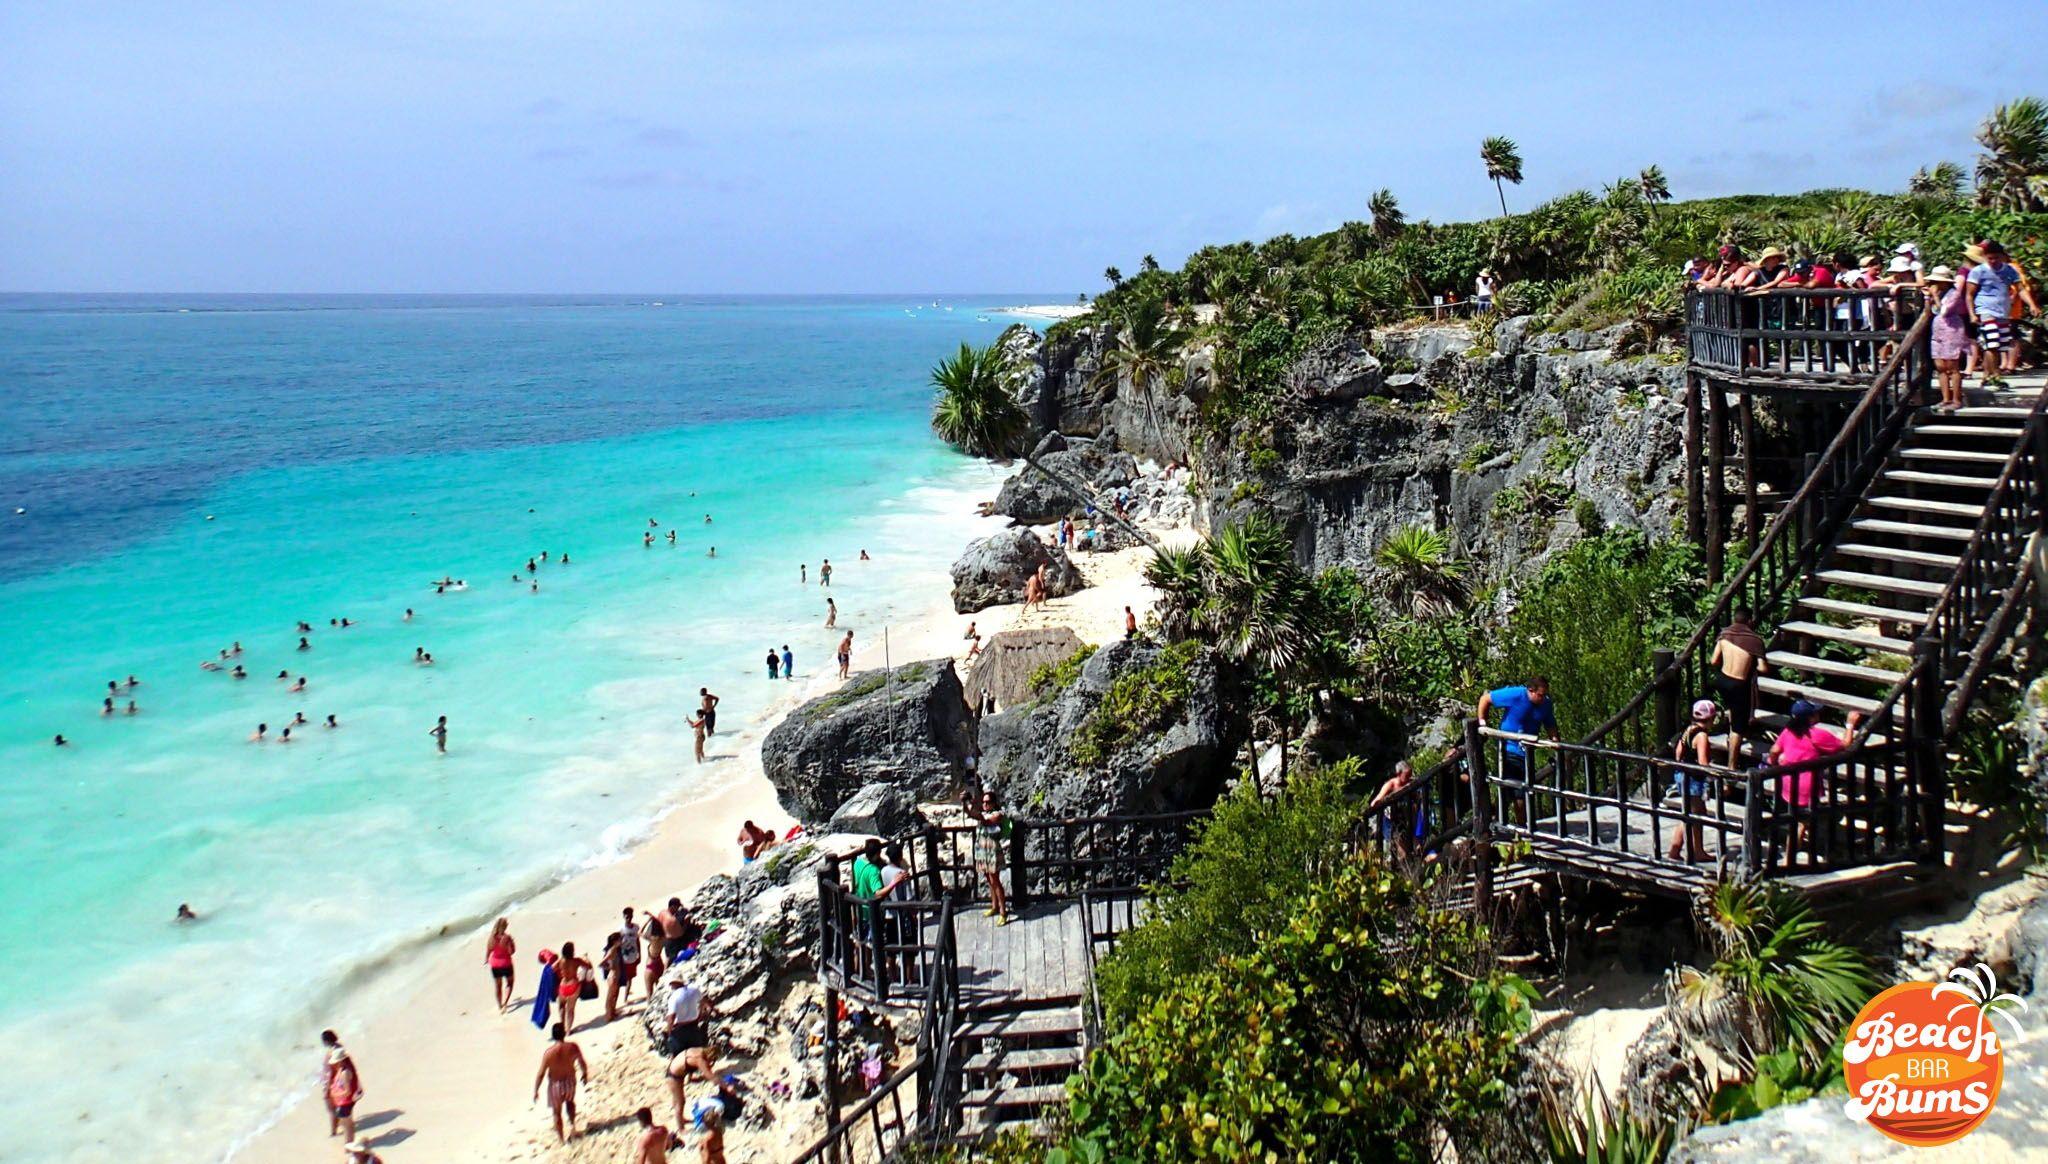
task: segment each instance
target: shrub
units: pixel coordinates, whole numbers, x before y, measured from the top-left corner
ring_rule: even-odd
[[[1059,661],[1043,664],[1034,669],[1029,679],[1029,687],[1034,698],[1042,698],[1062,691],[1077,680],[1085,663],[1099,649],[1093,644],[1085,644],[1072,654]]]
[[[1100,764],[1116,749],[1131,739],[1163,729],[1177,719],[1191,689],[1190,668],[1202,649],[1198,641],[1186,640],[1167,647],[1151,665],[1118,676],[1100,702],[1076,731],[1069,744],[1071,754],[1081,764],[1092,767]]]

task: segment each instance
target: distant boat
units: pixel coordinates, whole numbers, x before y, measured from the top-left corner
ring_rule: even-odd
[[[990,322],[990,317],[984,314],[978,314],[975,319],[979,322]]]
[[[947,306],[943,309],[948,312],[951,312],[955,309],[951,306]]]
[[[653,307],[661,307],[665,306],[664,302],[660,301],[654,301],[652,304]]]

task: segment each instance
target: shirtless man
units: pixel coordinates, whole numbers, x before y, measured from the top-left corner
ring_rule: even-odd
[[[705,732],[706,736],[715,735],[716,708],[721,698],[709,692],[707,688],[700,687],[700,711],[705,723]]]
[[[849,671],[853,640],[853,633],[849,630],[839,645],[837,653],[838,675],[839,679],[847,679]]]
[[[1731,613],[1729,626],[1720,634],[1709,661],[1717,670],[1711,681],[1722,705],[1728,709],[1727,762],[1730,768],[1740,768],[1743,737],[1751,729],[1755,706],[1757,676],[1769,669],[1765,657],[1766,644],[1753,627],[1750,610],[1738,608]]]
[[[655,1123],[650,1107],[642,1107],[636,1111],[635,1117],[642,1129],[627,1164],[664,1164],[673,1137],[668,1129]]]
[[[832,567],[829,559],[824,559],[821,564],[820,577],[820,585],[828,588],[831,584]]]
[[[445,755],[448,735],[447,717],[443,715],[438,717],[436,725],[427,733],[436,740],[437,752]]]
[[[558,1141],[566,1142],[564,1115],[566,1109],[568,1131],[572,1131],[576,1115],[575,1092],[579,1070],[584,1083],[588,1083],[588,1066],[579,1045],[567,1039],[563,1024],[556,1022],[551,1029],[551,1042],[543,1053],[533,1086],[533,1099],[538,1101],[544,1080]]]

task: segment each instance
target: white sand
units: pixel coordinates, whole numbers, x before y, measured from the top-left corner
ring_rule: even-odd
[[[1092,307],[1084,304],[1068,304],[1066,305],[1023,305],[1004,307],[995,309],[996,314],[1043,319],[1059,320],[1075,318],[1092,312]]]
[[[726,761],[733,774],[716,790],[669,813],[646,841],[616,863],[589,871],[549,889],[510,914],[511,931],[519,944],[520,1001],[511,1014],[492,1014],[490,983],[482,960],[482,930],[428,959],[417,980],[392,991],[392,1009],[360,1031],[342,1032],[367,1084],[356,1115],[372,1124],[361,1131],[388,1161],[618,1160],[628,1151],[630,1112],[656,1095],[662,1069],[633,1019],[602,1026],[602,1001],[585,1003],[575,1038],[592,1062],[591,1084],[580,1096],[582,1114],[605,1130],[562,1148],[554,1144],[547,1110],[529,1099],[543,1037],[525,1018],[534,978],[533,952],[614,928],[622,906],[652,907],[739,863],[734,837],[747,817],[779,829],[789,822],[762,770],[759,747],[765,724]],[[944,594],[923,615],[891,631],[888,655],[895,662],[965,654],[964,628],[973,620],[984,637],[1011,627],[1070,626],[1086,641],[1103,644],[1123,635],[1126,605],[1142,619],[1153,597],[1141,574],[1150,551],[1139,549],[1076,558],[1092,586],[1027,614],[1014,605],[957,615]],[[339,1151],[317,1096],[307,1096],[232,1157],[240,1164],[295,1164]],[[744,1146],[736,1134],[727,1140],[734,1161],[792,1157],[802,1145]],[[807,684],[767,719],[770,725],[798,703],[838,685],[828,676]],[[856,670],[882,666],[882,643],[870,640],[855,652]],[[714,740],[713,754],[734,748],[729,734]],[[1166,541],[1193,540],[1191,531],[1167,531]],[[309,1080],[318,1062],[308,1050]]]

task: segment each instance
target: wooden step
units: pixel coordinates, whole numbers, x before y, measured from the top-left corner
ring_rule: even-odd
[[[976,1108],[962,1113],[960,1128],[955,1138],[957,1142],[965,1144],[983,1144],[1021,1134],[1030,1139],[1043,1134],[1035,1118],[1005,1119],[994,1109]]]
[[[971,1056],[964,1062],[965,1070],[971,1073],[985,1074],[1007,1072],[1021,1073],[1055,1071],[1069,1074],[1078,1068],[1083,1058],[1079,1047],[1049,1047],[1026,1049],[1008,1049],[996,1053],[983,1052]]]
[[[1895,521],[1873,518],[1863,518],[1850,522],[1850,528],[1864,533],[1882,533],[1908,537],[1922,537],[1966,541],[1975,535],[1972,528]]]
[[[1774,650],[1767,653],[1766,658],[1773,666],[1780,669],[1827,675],[1879,684],[1888,688],[1902,677],[1900,673],[1862,665],[1791,652]]]
[[[1914,646],[1910,641],[1884,636],[1873,632],[1837,627],[1817,622],[1795,621],[1782,624],[1778,627],[1778,632],[1807,636],[1857,647],[1902,655],[1910,655]]]
[[[1994,418],[2023,420],[2029,417],[2033,410],[2028,407],[1997,405],[1987,406],[1967,406],[1949,413],[1950,417],[1965,418]]]
[[[1925,612],[1913,611],[1816,596],[1799,598],[1799,605],[1832,613],[1875,621],[1890,621],[1923,624],[1928,620]]]
[[[969,1090],[961,1097],[959,1106],[1006,1109],[1024,1108],[1039,1109],[1065,1103],[1066,1091],[1063,1084]]]
[[[1817,572],[1813,577],[1824,582],[1857,588],[1928,597],[1939,597],[1947,588],[1945,583],[1900,578],[1846,570],[1830,569]]]
[[[1903,549],[1862,543],[1844,543],[1835,547],[1835,554],[1874,559],[1882,561],[1951,570],[1959,566],[1961,562],[1961,556]]]
[[[1881,475],[1884,479],[1912,484],[1957,488],[1968,488],[1987,489],[1996,484],[1996,478],[1988,476],[1966,476],[1910,470],[1885,470]]]
[[[991,1038],[1024,1039],[1078,1036],[1083,1030],[1081,1013],[1071,1006],[1051,1009],[1018,1011],[983,1017],[961,1025],[955,1037],[980,1041]]]
[[[2020,427],[1956,424],[1931,424],[1923,423],[1915,429],[1916,433],[1945,436],[1952,435],[1975,437],[1998,438],[2017,440],[2025,431]]]
[[[1873,507],[1904,510],[1975,519],[1980,518],[1985,507],[1981,504],[1974,504],[1925,500],[1917,498],[1884,495],[1867,498],[1866,505]]]
[[[1852,710],[1867,714],[1875,712],[1881,705],[1877,699],[1848,695],[1823,688],[1791,683],[1766,676],[1757,680],[1759,690],[1783,697],[1789,700],[1802,697],[1823,705],[1847,711]]]
[[[2002,467],[2010,458],[2008,453],[1985,452],[1913,446],[1899,449],[1899,456],[1911,460],[1928,460],[1983,464]]]

